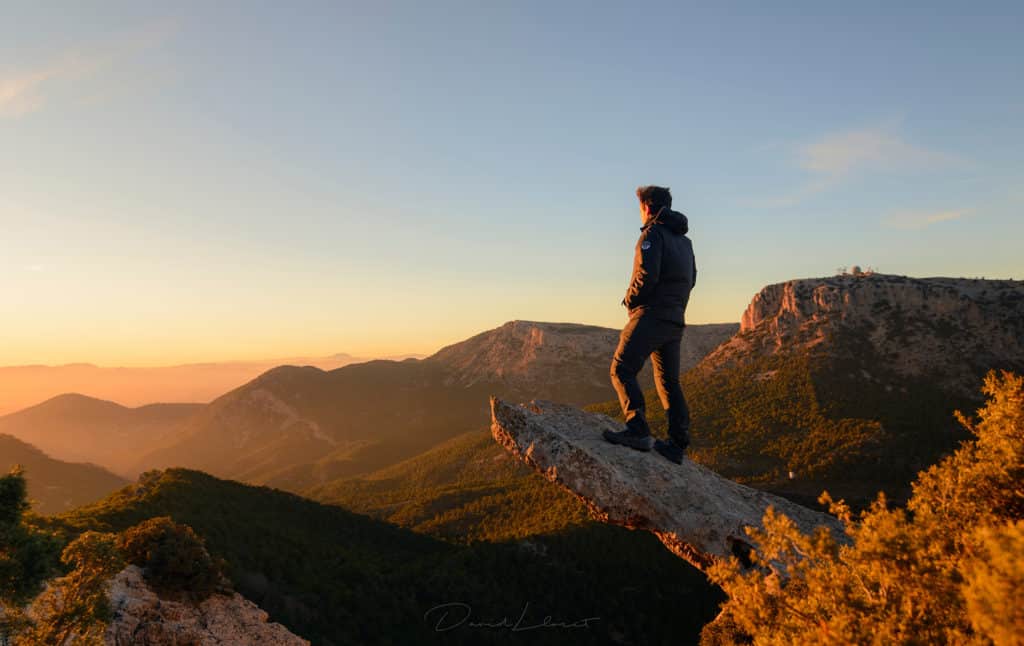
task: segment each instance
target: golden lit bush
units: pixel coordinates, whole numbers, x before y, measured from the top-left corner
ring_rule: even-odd
[[[1018,522],[1000,527],[984,526],[978,529],[975,536],[977,549],[966,561],[964,570],[966,585],[964,591],[969,617],[976,632],[990,637],[995,644],[1019,644],[1024,642],[1024,557],[1024,522]]]
[[[73,644],[104,644],[103,635],[112,613],[106,591],[107,583],[124,565],[113,534],[87,531],[66,546],[61,555],[62,564],[71,568],[67,574],[52,581],[45,591],[34,600],[30,609],[31,625],[13,640],[14,646],[39,646],[68,643],[73,638]]]
[[[882,493],[872,506],[855,518],[843,502],[833,502],[826,492],[821,498],[846,524],[847,543],[822,530],[813,536],[802,535],[787,518],[769,511],[764,518],[764,531],[750,532],[761,551],[757,558],[760,567],[744,573],[736,561],[715,565],[709,576],[730,595],[721,620],[705,629],[704,643],[807,644],[1020,644],[1024,633],[1024,564],[1024,433],[1024,378],[1013,374],[990,372],[982,389],[988,398],[975,423],[959,417],[976,438],[963,444],[955,453],[919,475],[906,510],[889,508]]]

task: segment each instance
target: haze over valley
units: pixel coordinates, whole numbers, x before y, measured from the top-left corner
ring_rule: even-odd
[[[368,360],[342,353],[321,357],[295,357],[275,359],[215,362],[149,367],[109,367],[83,363],[54,366],[44,365],[0,366],[0,416],[63,394],[74,393],[116,402],[126,407],[137,407],[153,403],[206,403],[227,391],[278,365],[312,365],[326,370]],[[417,358],[421,355],[402,355],[391,359]]]

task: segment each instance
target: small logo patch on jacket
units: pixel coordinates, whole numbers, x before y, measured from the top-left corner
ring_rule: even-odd
[[[642,250],[646,250],[650,248],[651,244],[649,240],[644,240],[641,244],[641,248]]]

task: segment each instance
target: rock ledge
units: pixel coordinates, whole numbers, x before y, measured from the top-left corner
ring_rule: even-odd
[[[606,416],[544,401],[515,406],[491,397],[492,437],[511,453],[582,500],[597,520],[654,533],[671,551],[702,570],[731,554],[744,558],[752,548],[744,527],[761,527],[761,519],[769,506],[789,517],[805,533],[822,524],[842,537],[842,523],[832,516],[806,508],[782,498],[735,483],[686,458],[681,466],[669,462],[655,452],[645,453],[607,443],[600,434],[606,429],[620,430],[622,425]]]

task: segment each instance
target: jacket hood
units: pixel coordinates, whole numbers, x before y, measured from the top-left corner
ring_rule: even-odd
[[[666,226],[675,233],[685,235],[688,231],[688,220],[685,215],[669,208],[663,207],[659,211],[651,220],[649,220],[646,226],[657,223]]]

